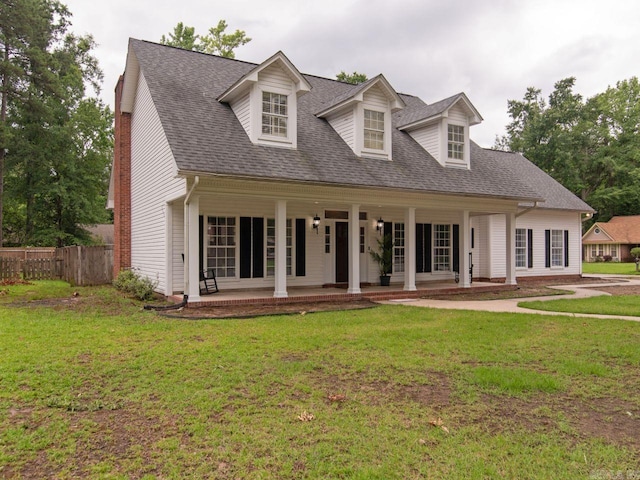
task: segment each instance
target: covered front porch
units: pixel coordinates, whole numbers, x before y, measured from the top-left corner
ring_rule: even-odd
[[[484,257],[483,263],[501,261],[506,266],[505,285],[515,285],[515,220],[518,209],[518,199],[470,198],[443,194],[438,195],[393,191],[269,183],[206,178],[199,179],[196,175],[185,196],[167,203],[168,245],[166,295],[182,299],[182,291],[189,295],[189,304],[260,299],[275,303],[279,301],[306,301],[310,298],[384,298],[417,297],[424,291],[481,287],[472,283],[470,272],[479,257]],[[393,239],[393,262],[390,287],[377,287],[380,271],[370,255],[378,246],[378,240],[388,235]],[[498,258],[487,253],[497,236],[473,227],[474,219],[492,215],[504,216],[506,228],[499,239],[504,246]],[[215,270],[221,293],[208,297],[200,295],[199,276],[203,270]],[[483,276],[477,268],[473,277]],[[346,288],[325,288],[337,284]]]
[[[400,283],[389,286],[369,285],[361,285],[360,293],[349,293],[346,285],[343,287],[289,287],[287,297],[273,297],[273,289],[267,288],[258,289],[222,290],[217,293],[199,296],[197,301],[188,303],[189,307],[262,304],[296,303],[309,302],[340,301],[367,299],[374,301],[414,299],[429,296],[441,296],[445,298],[449,295],[470,291],[479,292],[490,292],[516,288],[516,286],[493,282],[481,281],[475,281],[466,287],[462,287],[452,281],[417,282],[415,291],[405,291]],[[183,301],[183,295],[174,295],[168,298],[175,303]]]

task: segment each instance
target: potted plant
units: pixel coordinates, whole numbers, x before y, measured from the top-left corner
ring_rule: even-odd
[[[393,256],[393,242],[391,234],[387,234],[377,240],[378,246],[378,251],[370,251],[370,254],[373,260],[378,264],[380,275],[380,286],[389,286],[390,282],[390,274],[392,270]]]

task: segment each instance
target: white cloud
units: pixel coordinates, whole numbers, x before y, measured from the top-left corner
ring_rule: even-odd
[[[473,128],[472,137],[483,146],[492,146],[496,134],[501,134],[509,120],[506,111],[508,99],[521,99],[528,86],[540,87],[547,96],[556,81],[571,75],[577,78],[576,89],[585,96],[591,96],[622,80],[638,74],[637,62],[640,55],[640,5],[634,0],[616,0],[605,4],[596,0],[540,0],[524,2],[513,0],[326,0],[322,2],[288,0],[256,1],[184,0],[180,2],[143,0],[112,0],[108,1],[66,0],[73,15],[73,30],[79,33],[92,33],[100,46],[95,52],[106,75],[102,97],[111,105],[116,79],[124,69],[128,37],[157,41],[181,20],[203,34],[220,19],[226,19],[231,30],[243,29],[254,40],[236,51],[238,59],[260,62],[281,49],[303,73],[332,77],[341,70],[362,72],[372,76],[382,72],[398,91],[418,95],[428,103],[464,90],[486,120]]]

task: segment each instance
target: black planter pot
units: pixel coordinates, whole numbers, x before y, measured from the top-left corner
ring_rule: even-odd
[[[380,285],[383,286],[389,286],[391,277],[389,276],[380,276]]]

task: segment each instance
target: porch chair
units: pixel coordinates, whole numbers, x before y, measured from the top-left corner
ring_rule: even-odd
[[[200,271],[200,294],[203,295],[211,294],[219,292],[219,291],[215,274],[215,269],[211,268]]]

